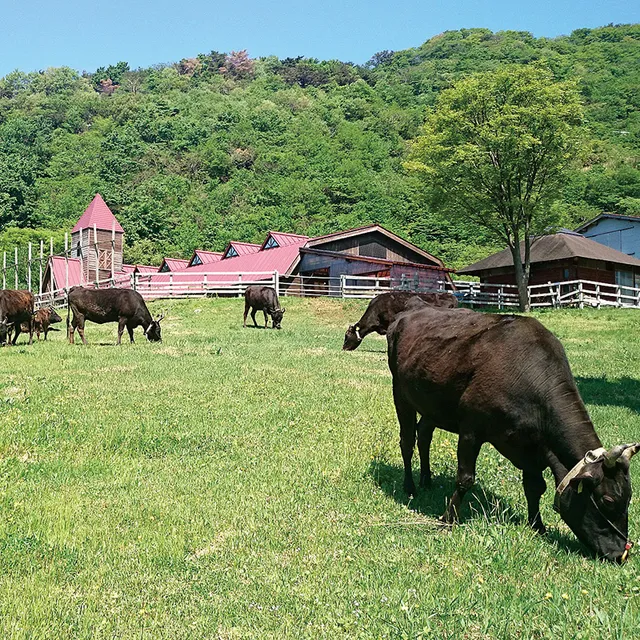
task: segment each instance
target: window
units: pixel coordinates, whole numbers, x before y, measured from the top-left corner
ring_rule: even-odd
[[[265,250],[279,247],[278,243],[275,240],[271,235],[264,247]]]
[[[564,268],[563,271],[563,279],[568,280],[569,280],[570,275],[569,275],[570,273],[568,268]]]
[[[239,256],[238,255],[238,254],[234,247],[232,246],[231,245],[225,255],[226,258],[235,257]]]
[[[202,261],[198,255],[196,254],[193,259],[191,265],[191,266],[195,266],[203,264],[202,263]]]
[[[167,263],[165,261],[162,266],[160,270],[160,272],[164,273],[169,272],[169,267]]]

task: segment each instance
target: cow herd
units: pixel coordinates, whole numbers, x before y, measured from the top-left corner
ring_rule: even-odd
[[[489,443],[521,470],[530,526],[539,533],[545,532],[538,505],[546,487],[543,471],[550,467],[556,486],[554,507],[578,538],[599,557],[624,563],[632,544],[628,538],[628,512],[631,495],[630,460],[640,449],[640,442],[604,449],[577,389],[562,344],[534,318],[476,312],[457,308],[457,298],[447,293],[388,292],[374,298],[359,321],[347,329],[342,349],[348,352],[357,348],[368,333],[386,334],[394,402],[400,427],[400,445],[404,466],[404,490],[412,496],[416,491],[412,473],[412,460],[416,439],[421,466],[420,487],[427,487],[431,482],[430,447],[435,427],[458,434],[456,487],[442,518],[447,524],[456,521],[463,497],[475,482],[476,463],[482,444]],[[126,328],[133,343],[135,327],[141,326],[149,342],[161,341],[161,316],[153,319],[141,295],[134,290],[73,287],[68,294],[67,332],[72,344],[76,329],[85,345],[85,322],[118,322],[118,345]],[[29,332],[29,343],[43,332],[45,341],[52,324],[62,320],[52,307],[34,312],[34,297],[27,291],[0,290],[0,343],[15,343],[21,332]],[[270,316],[273,328],[280,329],[284,311],[273,288],[253,285],[245,291],[244,327],[250,310],[255,327],[257,311],[263,311],[266,328]]]

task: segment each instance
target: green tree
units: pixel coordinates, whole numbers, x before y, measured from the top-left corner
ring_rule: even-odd
[[[537,65],[509,67],[468,77],[440,94],[434,110],[428,115],[421,133],[412,143],[410,160],[404,164],[407,169],[423,173],[435,204],[484,227],[500,242],[507,245],[513,257],[521,309],[529,309],[528,288],[532,237],[545,232],[554,222],[552,204],[579,149],[583,111],[577,90],[572,82],[555,82],[550,70]]]

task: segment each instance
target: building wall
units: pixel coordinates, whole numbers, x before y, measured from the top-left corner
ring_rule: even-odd
[[[606,262],[582,259],[570,259],[545,263],[536,263],[531,266],[530,285],[534,285],[561,282],[569,280],[588,280],[610,284],[616,284],[616,271],[629,271],[633,272],[633,268]],[[481,281],[491,284],[515,284],[515,275],[512,267],[493,270],[480,276]]]
[[[123,256],[123,234],[115,232],[115,252],[112,248],[113,232],[97,229],[97,250],[93,229],[83,229],[72,234],[71,257],[81,258],[82,262],[83,276],[87,282],[96,280],[96,264],[98,268],[98,279],[103,280],[111,277],[111,265],[113,253],[113,267],[114,273],[118,274],[122,272]]]
[[[640,220],[637,221],[614,218],[602,218],[583,232],[583,235],[599,243],[632,256],[640,257]]]
[[[364,257],[370,257],[400,262],[410,262],[426,264],[433,263],[420,254],[409,249],[378,232],[373,232],[327,242],[320,244],[314,244],[313,248],[318,249],[337,252]]]

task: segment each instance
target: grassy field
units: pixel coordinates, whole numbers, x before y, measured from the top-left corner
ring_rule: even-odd
[[[543,497],[543,516],[551,533],[543,539],[528,531],[519,471],[487,445],[478,464],[478,485],[464,507],[462,524],[449,531],[435,526],[455,478],[455,437],[437,430],[433,446],[434,489],[408,501],[402,490],[402,469],[384,339],[370,336],[356,353],[340,351],[345,324],[358,318],[366,303],[289,299],[282,331],[242,329],[242,302],[236,299],[155,303],[152,311],[166,310],[162,344],[148,344],[138,329],[136,345],[114,346],[116,326],[87,325],[88,347],[66,345],[63,333],[50,334],[50,342],[0,349],[0,638],[506,638],[640,638],[640,553],[621,568],[590,559],[551,507],[552,489]],[[640,315],[632,311],[548,312],[537,316],[561,338],[598,431],[606,445],[640,439]],[[640,536],[640,502],[632,501],[629,527],[634,540]],[[632,465],[634,485],[640,492],[640,461]]]

